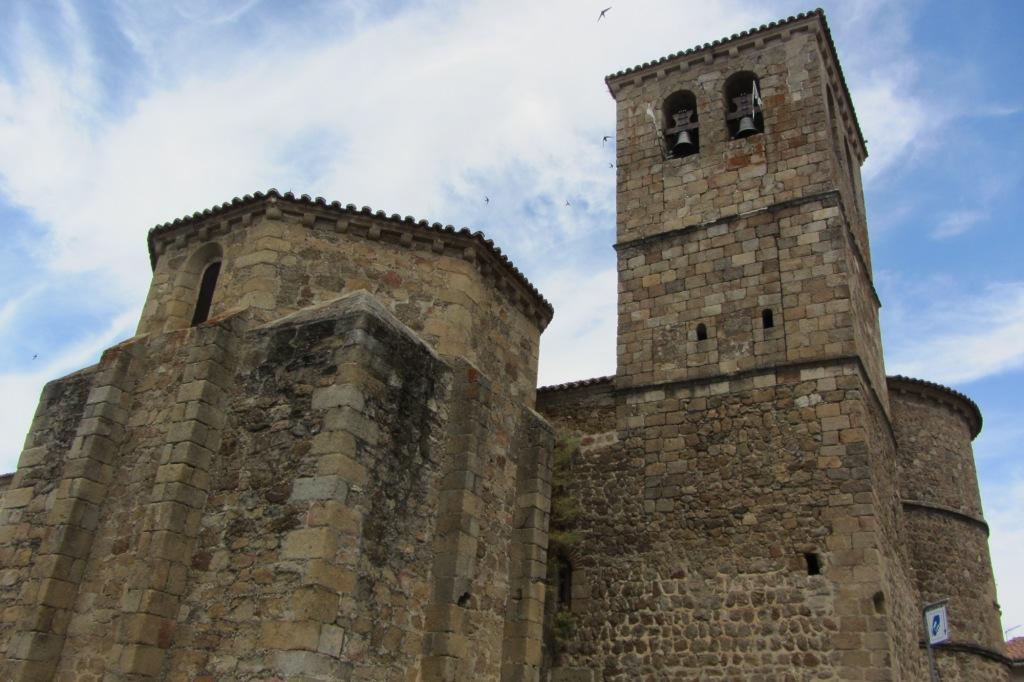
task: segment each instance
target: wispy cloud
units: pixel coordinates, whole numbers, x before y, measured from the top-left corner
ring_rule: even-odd
[[[886,298],[893,303],[883,309],[883,328],[886,341],[887,371],[952,384],[958,384],[1021,368],[1024,361],[1024,282],[993,283],[977,293],[957,290],[955,283],[940,279],[909,286],[901,279],[887,281],[887,287],[899,288],[901,295]]]
[[[988,212],[979,210],[963,210],[952,212],[944,217],[936,228],[932,231],[931,236],[936,239],[944,239],[960,235],[970,230],[979,223],[987,219],[989,216]]]

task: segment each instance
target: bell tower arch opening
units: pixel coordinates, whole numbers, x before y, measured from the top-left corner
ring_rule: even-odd
[[[731,75],[726,81],[724,86],[726,121],[730,139],[740,139],[765,132],[764,127],[763,105],[760,94],[760,80],[757,75],[749,71],[741,71]]]
[[[664,124],[665,147],[671,157],[680,158],[697,154],[700,149],[699,124],[696,96],[690,90],[683,90],[672,93],[665,99],[662,109]]]

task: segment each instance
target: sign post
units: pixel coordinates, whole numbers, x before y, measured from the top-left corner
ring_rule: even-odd
[[[935,660],[933,646],[947,642],[950,638],[948,615],[947,609],[948,599],[944,599],[924,605],[922,613],[925,630],[925,639],[931,678],[932,682],[942,682],[939,673]]]

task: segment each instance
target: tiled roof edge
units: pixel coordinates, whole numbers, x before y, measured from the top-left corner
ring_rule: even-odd
[[[538,387],[536,392],[550,392],[562,390],[566,390],[591,386],[603,383],[610,383],[615,379],[614,375],[609,375],[559,384]]]
[[[270,199],[284,200],[303,205],[310,205],[332,210],[345,215],[361,215],[400,224],[414,225],[429,231],[460,235],[472,239],[489,253],[526,288],[549,313],[553,315],[553,306],[498,247],[480,231],[473,231],[467,227],[457,228],[439,223],[393,213],[389,215],[383,210],[374,210],[368,206],[357,207],[353,204],[342,205],[339,201],[328,202],[322,197],[311,198],[307,193],[297,197],[290,191],[282,193],[272,188],[264,192],[257,192],[234,198],[219,205],[155,226],[149,230],[147,239],[151,262],[151,266],[155,267],[157,256],[155,249],[155,239],[165,233],[177,228],[214,217],[229,210]]]
[[[929,397],[929,393],[939,393],[948,398],[952,398],[964,408],[964,414],[970,425],[972,439],[980,433],[983,422],[982,413],[976,403],[966,395],[949,387],[930,381],[899,375],[887,376],[887,384],[890,390],[900,390]]]
[[[834,41],[824,12],[821,7],[780,20],[775,21],[700,45],[664,56],[652,61],[642,63],[606,76],[606,83],[648,68],[659,65],[680,57],[694,55],[706,50],[723,46],[733,41],[749,37],[814,17],[820,20],[838,72],[839,80],[850,106],[850,111],[862,148],[866,151],[866,143],[853,103]]]

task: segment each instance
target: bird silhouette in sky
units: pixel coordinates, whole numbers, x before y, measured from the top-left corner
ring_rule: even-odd
[[[605,135],[602,139],[602,146],[603,146],[614,136],[609,135]]]
[[[38,358],[38,354],[33,354],[32,359],[32,360],[36,360]]]
[[[614,164],[613,163],[609,163],[608,166],[610,168],[614,168]]]
[[[489,204],[490,202],[490,201],[489,197],[485,195],[485,204]]]
[[[609,6],[601,11],[599,15],[597,22],[604,18],[606,14],[613,7]]]
[[[565,206],[571,206],[570,201],[567,199],[565,202]]]

